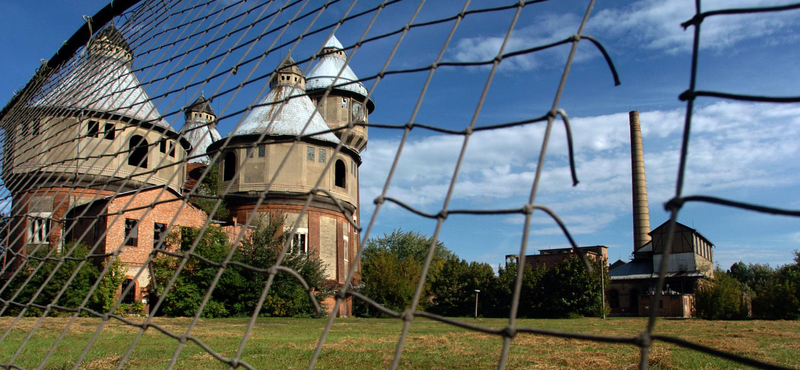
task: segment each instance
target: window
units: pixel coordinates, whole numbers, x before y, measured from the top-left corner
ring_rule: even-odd
[[[129,150],[128,165],[144,168],[147,168],[148,154],[148,148],[149,144],[143,137],[138,135],[131,136],[129,143]]]
[[[159,151],[162,153],[166,153],[167,151],[167,144],[166,140],[163,140],[159,142]]]
[[[49,218],[51,213],[38,213],[34,215],[29,215],[28,226],[28,244],[45,244],[49,243],[50,225]]]
[[[347,98],[342,98],[342,108],[347,108]]]
[[[121,303],[126,304],[131,304],[135,302],[136,289],[134,281],[131,279],[125,279],[121,285],[121,293],[125,293],[126,289],[130,286],[130,290],[124,296]]]
[[[343,161],[341,159],[336,161],[335,168],[335,186],[343,188],[347,187],[346,186],[346,167]]]
[[[173,141],[168,141],[168,154],[169,156],[174,158],[175,156],[175,142]]]
[[[296,250],[300,253],[307,254],[308,252],[308,248],[307,237],[308,229],[302,228],[298,228],[293,238],[291,245],[291,252]]]
[[[87,136],[92,137],[99,137],[99,122],[97,121],[91,120],[87,122],[88,129]]]
[[[351,174],[354,176],[356,176],[357,170],[357,166],[355,161],[352,161],[351,164]]]
[[[138,221],[134,219],[125,219],[125,241],[126,239],[125,246],[138,246]]]
[[[167,233],[167,225],[160,223],[154,223],[154,227],[153,246],[154,249],[164,249],[165,245],[165,240]]]
[[[349,237],[350,225],[346,221],[342,223],[343,237],[343,244],[344,249],[343,253],[344,271],[346,275],[349,270],[349,258],[350,254]]]
[[[608,295],[608,299],[610,308],[614,309],[619,307],[619,292],[616,290],[610,290]]]
[[[104,139],[110,140],[114,140],[115,138],[115,125],[112,123],[106,123],[104,129]]]
[[[38,120],[34,120],[31,124],[32,134],[34,137],[39,135],[40,131],[40,123]]]
[[[266,157],[266,146],[264,145],[260,145],[258,148],[258,156],[259,158],[263,158]]]
[[[320,148],[319,153],[319,162],[321,163],[325,163],[326,161],[326,150],[322,148]]]
[[[225,156],[223,166],[224,164],[223,171],[223,181],[230,181],[234,179],[236,171],[237,160],[234,152],[228,152]]]
[[[307,150],[307,160],[313,162],[315,159],[315,148],[311,147],[308,147]]]
[[[659,308],[663,308],[663,299],[662,299],[660,300],[659,301]]]

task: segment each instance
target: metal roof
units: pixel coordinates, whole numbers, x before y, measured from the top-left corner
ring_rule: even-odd
[[[91,54],[87,58],[82,60],[63,78],[57,83],[55,87],[33,103],[34,107],[54,107],[72,109],[80,109],[112,114],[149,122],[166,129],[172,130],[171,126],[164,120],[130,68],[130,64],[123,59],[112,56]]]
[[[285,84],[278,84],[259,102],[260,106],[251,110],[241,123],[230,135],[234,136],[247,135],[260,135],[265,133],[272,136],[279,136],[286,135],[290,136],[307,135],[330,130],[327,124],[319,113],[311,100],[301,88]],[[311,136],[316,139],[338,144],[339,140],[332,132],[320,134]]]
[[[651,278],[653,275],[653,261],[650,259],[642,260],[634,260],[609,271],[609,273],[611,280],[640,279]]]
[[[205,154],[209,145],[216,141],[220,140],[221,136],[214,123],[203,120],[193,120],[191,121],[187,121],[181,129],[180,134],[191,144],[192,148],[187,157],[190,157]],[[190,158],[188,163],[197,163],[206,162],[206,159],[202,157],[197,157],[195,158]]]
[[[310,70],[306,76],[307,83],[306,90],[315,90],[326,89],[335,84],[334,90],[342,90],[352,92],[364,97],[368,96],[368,91],[346,62],[346,58],[342,55],[337,53],[330,53],[321,57],[318,63]],[[342,45],[335,36],[332,36],[325,45],[325,48],[343,49]],[[338,79],[335,77],[339,75]]]
[[[197,112],[204,113],[216,116],[216,115],[211,107],[209,99],[208,101],[201,92],[201,96],[197,99],[190,105],[186,108],[186,112]]]
[[[326,48],[330,48],[339,49],[339,50],[343,49],[343,46],[335,35],[332,35],[328,40],[324,46]]]

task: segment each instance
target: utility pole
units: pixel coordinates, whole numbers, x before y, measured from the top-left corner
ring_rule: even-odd
[[[601,306],[602,318],[604,319],[606,318],[605,309],[604,286],[604,278],[605,260],[601,258],[600,274],[601,286]]]
[[[481,290],[475,289],[475,307],[474,318],[477,319],[478,315],[478,296]]]

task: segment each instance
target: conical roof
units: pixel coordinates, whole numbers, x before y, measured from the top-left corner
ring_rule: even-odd
[[[339,90],[354,93],[364,98],[368,97],[368,90],[362,83],[358,81],[359,79],[346,62],[346,53],[329,53],[322,56],[319,61],[309,72],[306,77],[306,89],[309,91],[326,89],[334,84],[334,91]],[[325,49],[343,50],[342,45],[334,35],[325,44]],[[374,108],[374,104],[370,101],[368,105]]]
[[[192,148],[187,157],[192,157],[208,153],[207,149],[212,143],[221,139],[222,138],[214,123],[201,120],[192,120],[186,122],[179,132],[190,143]],[[206,162],[206,158],[202,157],[190,158],[189,161],[191,163]]]
[[[231,134],[232,136],[251,135],[288,136],[307,135],[331,130],[317,110],[314,104],[297,82],[278,78],[272,78],[270,91],[259,103],[259,107],[252,109],[237,128]],[[287,57],[279,66],[277,76],[289,74],[298,74],[302,79],[302,73],[291,58]],[[339,140],[333,133],[328,132],[311,136],[316,139],[338,144]]]
[[[204,113],[216,116],[210,104],[209,100],[205,98],[203,94],[186,108],[186,112],[195,112]]]
[[[170,125],[162,119],[160,114],[130,68],[130,48],[121,33],[112,25],[96,34],[89,48],[89,56],[74,63],[70,71],[56,83],[55,87],[32,104],[38,107],[52,107],[91,111],[119,115],[141,121],[147,121],[162,128],[171,129]]]

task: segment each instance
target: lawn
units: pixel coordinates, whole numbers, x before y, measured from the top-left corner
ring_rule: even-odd
[[[800,368],[800,321],[738,321],[660,320],[655,333],[674,336],[712,347],[792,368]],[[400,367],[404,369],[496,369],[502,341],[499,337],[465,330],[426,319],[417,319],[413,323],[406,342]],[[637,347],[525,334],[519,334],[512,342],[507,369],[540,369],[563,368],[578,369],[637,368],[639,352]],[[385,369],[391,363],[402,324],[399,320],[346,318],[335,322],[316,368]],[[325,325],[325,319],[259,318],[243,353],[243,360],[257,368],[276,369],[305,369],[317,341]],[[597,334],[635,336],[645,328],[646,318],[617,318],[605,319],[585,318],[558,320],[518,320],[518,326]],[[138,328],[127,326],[112,319],[106,325],[80,367],[89,369],[114,368],[138,332]],[[248,319],[204,319],[195,327],[193,334],[220,355],[229,358],[235,355],[247,325]],[[655,369],[710,369],[743,368],[737,364],[664,343],[657,343],[652,350],[651,367]],[[124,369],[164,368],[168,364],[179,342],[150,327],[143,333]],[[71,368],[100,323],[100,319],[82,318],[76,321],[43,367],[49,369]],[[14,361],[15,366],[32,369],[39,366],[68,321],[64,318],[47,318]],[[227,368],[194,343],[187,341],[174,367],[180,369]],[[0,345],[0,364],[6,365],[36,322],[36,318],[26,318],[16,324]],[[191,320],[158,318],[153,322],[178,335],[184,333]],[[499,329],[507,323],[502,319],[465,319],[469,322]],[[14,318],[2,317],[0,328],[4,334]]]

